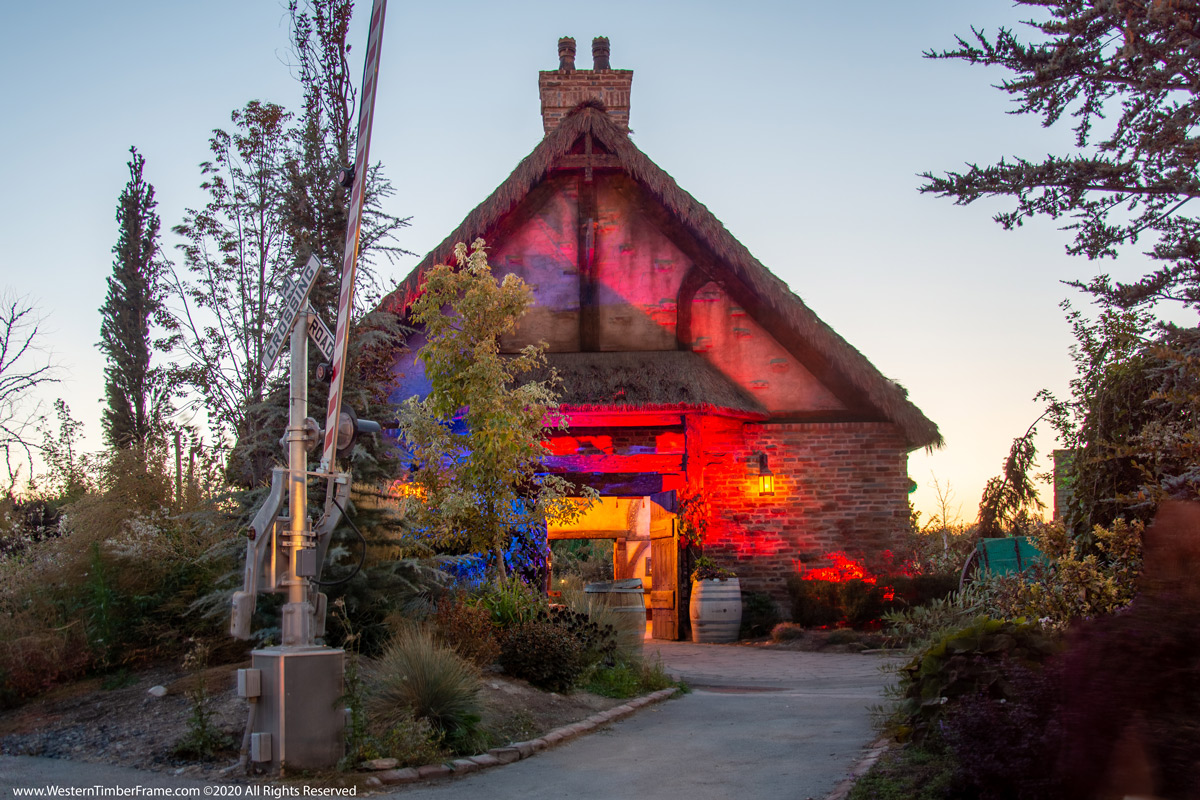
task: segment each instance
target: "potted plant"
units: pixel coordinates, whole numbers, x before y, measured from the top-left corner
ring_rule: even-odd
[[[701,556],[696,562],[692,577],[691,598],[689,609],[693,643],[720,643],[737,641],[741,622],[742,608],[740,582],[733,572],[718,565],[707,556]]]

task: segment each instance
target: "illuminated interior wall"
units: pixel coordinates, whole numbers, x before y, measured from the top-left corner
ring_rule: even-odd
[[[556,538],[581,538],[585,534],[593,532],[609,532],[622,531],[626,538],[648,538],[650,519],[647,498],[600,497],[596,500],[580,518],[568,523],[552,523],[548,525],[549,536]]]

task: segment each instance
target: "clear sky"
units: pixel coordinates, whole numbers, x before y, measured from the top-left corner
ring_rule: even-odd
[[[1058,303],[1077,294],[1059,281],[1090,277],[1100,267],[1063,253],[1070,236],[1041,220],[1009,233],[990,220],[1001,203],[961,206],[917,193],[920,172],[958,169],[1013,154],[1036,158],[1070,145],[1070,132],[1041,129],[1035,119],[1008,115],[1010,98],[993,88],[1003,74],[921,57],[923,50],[953,46],[955,34],[1018,24],[1021,13],[1004,0],[861,0],[855,3],[770,0],[612,0],[602,5],[528,0],[416,3],[391,0],[388,9],[372,150],[397,188],[388,210],[414,219],[399,244],[423,256],[504,179],[542,137],[536,71],[557,68],[557,37],[577,38],[580,68],[589,67],[592,37],[609,36],[613,68],[635,70],[630,123],[635,143],[717,216],[740,241],[884,374],[899,381],[947,439],[944,450],[911,455],[908,472],[920,486],[914,501],[928,516],[934,508],[933,476],[954,490],[952,509],[973,518],[984,481],[998,472],[1010,444],[1042,411],[1032,397],[1041,387],[1063,393],[1070,377],[1069,332]],[[228,125],[230,112],[255,98],[297,108],[299,90],[287,67],[288,24],[282,0],[116,0],[110,3],[67,1],[9,4],[0,9],[0,152],[7,153],[7,184],[0,196],[0,287],[29,297],[43,313],[49,346],[64,378],[42,400],[64,397],[99,448],[103,360],[95,345],[116,235],[115,204],[126,181],[129,145],[144,153],[166,231],[201,201],[198,170],[212,129]],[[1103,267],[1117,276],[1141,275],[1144,260],[1136,255]],[[365,39],[369,0],[360,0],[354,25],[357,42]],[[391,278],[403,278],[417,258],[394,265]],[[353,49],[354,79],[360,81],[362,46]],[[1047,454],[1054,442],[1043,434],[1038,449]]]

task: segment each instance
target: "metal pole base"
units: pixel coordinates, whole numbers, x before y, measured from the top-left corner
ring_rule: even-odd
[[[310,645],[313,641],[313,607],[307,602],[292,602],[284,605],[282,613],[282,642],[285,647],[299,647]]]

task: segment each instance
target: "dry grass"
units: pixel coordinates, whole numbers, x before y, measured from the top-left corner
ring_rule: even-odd
[[[453,650],[436,643],[428,631],[413,627],[399,633],[383,654],[372,667],[368,679],[369,695],[368,710],[373,722],[387,730],[402,725],[409,716],[428,720],[433,727],[448,734],[473,727],[481,714],[479,674],[472,665]]]

